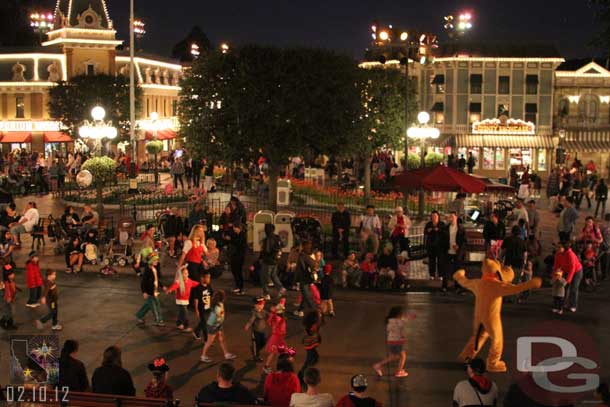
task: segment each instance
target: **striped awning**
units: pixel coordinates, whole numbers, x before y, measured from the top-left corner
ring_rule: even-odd
[[[567,130],[564,138],[560,142],[562,147],[568,151],[579,152],[583,152],[610,151],[610,130]]]
[[[474,135],[469,134],[465,135],[456,135],[456,147],[493,147],[516,148],[552,148],[554,147],[551,136],[546,136],[538,135],[534,136],[490,135]]]

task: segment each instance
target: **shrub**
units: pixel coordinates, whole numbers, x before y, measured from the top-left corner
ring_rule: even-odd
[[[93,176],[93,182],[96,184],[100,184],[102,185],[115,179],[116,173],[116,164],[114,160],[109,157],[104,156],[102,157],[94,157],[87,160],[81,167],[82,170],[88,170]]]

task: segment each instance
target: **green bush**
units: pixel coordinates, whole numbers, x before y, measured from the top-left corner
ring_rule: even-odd
[[[82,170],[88,170],[93,176],[93,182],[96,184],[104,184],[109,182],[115,179],[116,175],[116,164],[114,160],[109,157],[104,156],[102,157],[94,157],[87,160],[81,167]]]
[[[445,158],[443,154],[438,153],[434,152],[431,152],[426,155],[425,159],[425,163],[427,167],[430,167],[438,165],[444,162]]]
[[[146,151],[150,154],[152,155],[157,154],[161,152],[163,148],[163,141],[154,140],[153,141],[149,141],[146,145]]]

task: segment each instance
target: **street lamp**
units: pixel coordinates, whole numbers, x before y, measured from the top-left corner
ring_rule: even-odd
[[[220,49],[223,54],[226,54],[229,50],[230,48],[228,44],[227,43],[223,43],[220,45]]]
[[[92,109],[91,114],[93,121],[85,120],[79,130],[79,136],[84,139],[90,139],[94,140],[97,153],[97,155],[101,156],[101,141],[104,139],[112,139],[116,138],[118,133],[116,128],[113,126],[111,121],[104,121],[106,112],[101,106],[97,106]]]
[[[422,111],[417,115],[417,119],[420,125],[411,127],[407,130],[407,136],[413,139],[419,139],[421,142],[421,168],[425,168],[425,154],[426,156],[425,145],[427,139],[438,139],[440,135],[440,131],[436,128],[432,126],[428,126],[430,119],[429,113]],[[423,220],[424,212],[424,192],[422,188],[419,192],[419,217]]]
[[[196,43],[192,43],[194,44],[191,44],[191,48],[190,52],[194,59],[197,59],[200,55],[200,51],[199,47]]]
[[[460,13],[457,18],[453,15],[448,15],[444,17],[444,29],[447,31],[448,35],[451,39],[455,39],[459,37],[464,36],[467,32],[473,28],[473,15],[470,11],[466,11]]]
[[[142,20],[136,19],[133,24],[134,26],[134,33],[137,39],[141,39],[146,33],[145,27],[145,23]]]

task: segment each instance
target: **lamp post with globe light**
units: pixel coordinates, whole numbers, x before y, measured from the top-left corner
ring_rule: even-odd
[[[111,121],[104,121],[106,112],[101,106],[97,106],[92,109],[91,114],[93,121],[85,120],[83,124],[79,129],[79,136],[84,139],[94,139],[96,154],[101,157],[101,143],[103,139],[112,139],[116,138],[118,133],[116,128],[113,126]]]
[[[421,144],[421,168],[425,168],[426,142],[427,139],[436,139],[440,136],[440,132],[437,128],[428,125],[430,118],[430,114],[424,111],[418,113],[417,118],[420,125],[411,127],[407,131],[407,137],[417,140],[420,140]],[[423,220],[425,199],[423,188],[419,192],[419,217]]]

